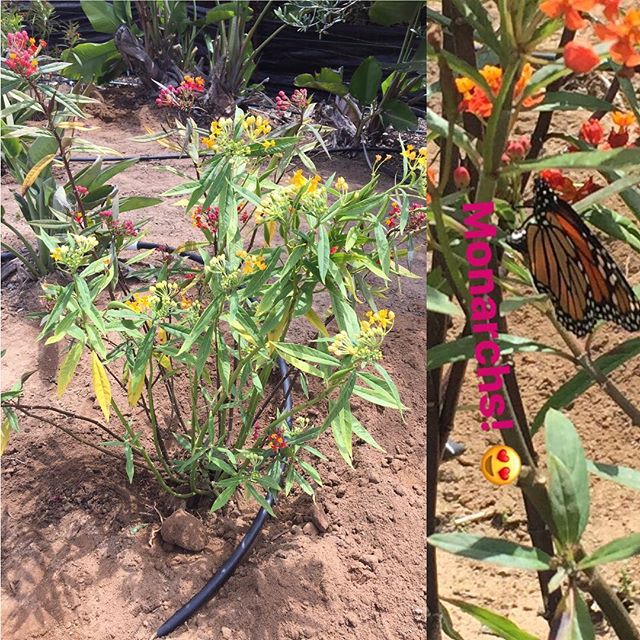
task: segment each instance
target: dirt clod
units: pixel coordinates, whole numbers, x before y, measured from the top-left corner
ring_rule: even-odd
[[[190,551],[202,551],[207,543],[207,536],[206,529],[203,524],[199,519],[185,511],[180,509],[164,520],[161,530],[161,535],[164,541]]]

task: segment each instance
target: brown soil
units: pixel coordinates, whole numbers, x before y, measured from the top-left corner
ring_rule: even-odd
[[[214,600],[171,636],[180,639],[294,640],[306,638],[417,639],[424,634],[424,540],[425,374],[424,284],[422,278],[393,288],[386,305],[397,313],[397,323],[385,346],[385,361],[409,409],[404,424],[396,413],[356,402],[356,414],[386,451],[382,454],[363,444],[354,447],[354,469],[345,466],[327,434],[318,446],[330,459],[319,467],[326,484],[318,491],[317,502],[331,522],[327,532],[320,535],[304,524],[311,519],[313,502],[297,492],[277,506],[278,519],[269,521],[249,557]],[[2,459],[3,637],[9,640],[144,639],[203,586],[245,533],[257,508],[240,500],[215,517],[201,512],[210,540],[202,553],[186,553],[162,543],[157,533],[161,520],[180,506],[162,494],[146,473],[138,473],[130,486],[119,463],[94,449],[83,446],[49,424],[25,418],[20,433],[14,434]],[[37,370],[26,385],[25,403],[54,399],[58,349],[37,344],[38,324],[26,314],[40,309],[38,285],[27,285],[16,278],[5,289],[2,310],[3,331],[2,388],[8,388],[24,371]],[[112,93],[91,121],[101,128],[88,134],[91,140],[130,154],[165,153],[163,148],[131,142],[127,138],[144,133],[144,123],[158,128],[153,107],[144,104],[132,112]],[[148,217],[147,238],[176,245],[196,236],[181,208],[165,203],[151,209],[124,215],[133,219]],[[115,179],[122,195],[156,195],[182,179],[161,169],[164,164],[184,168],[187,162],[143,162]],[[97,413],[87,370],[82,368],[58,406],[87,415]],[[362,161],[337,157],[317,164],[321,173],[339,172],[354,186],[366,182],[369,172]],[[15,216],[14,185],[6,180],[2,201],[11,217]],[[101,435],[67,419],[61,424],[98,442]],[[412,269],[424,276],[424,256],[418,256]]]

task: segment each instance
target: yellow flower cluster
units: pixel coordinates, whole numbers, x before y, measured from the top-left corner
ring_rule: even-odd
[[[342,331],[335,336],[333,341],[328,350],[338,357],[351,356],[357,361],[368,362],[382,359],[381,346],[385,336],[393,326],[395,315],[392,311],[384,309],[375,313],[368,311],[366,320],[360,321],[360,332],[356,339],[351,339],[346,332]]]
[[[338,177],[335,183],[335,188],[339,191],[343,193],[347,192],[349,188],[349,186],[347,182],[344,177],[340,176],[341,177]]]
[[[69,234],[69,244],[55,247],[51,252],[51,256],[55,262],[65,265],[72,271],[74,271],[85,262],[85,255],[92,251],[98,244],[98,239],[94,236],[83,236],[75,234]]]
[[[221,153],[226,153],[230,155],[243,156],[249,153],[248,145],[259,142],[266,151],[276,146],[275,140],[264,139],[272,130],[269,120],[263,116],[247,115],[236,121],[230,118],[220,118],[212,122],[210,126],[210,136],[203,138],[202,143],[208,148]],[[239,132],[235,125],[239,122],[241,126]]]
[[[255,141],[262,136],[266,136],[271,132],[272,128],[269,122],[269,120],[259,115],[258,116],[250,115],[244,118],[242,125],[250,140]]]
[[[408,159],[410,162],[414,162],[417,160],[421,165],[426,163],[427,147],[422,147],[416,152],[414,145],[408,144],[405,148],[401,153],[401,155]]]
[[[242,268],[242,273],[245,275],[250,275],[254,273],[258,270],[263,271],[268,267],[262,255],[253,256],[244,251],[239,251],[235,254],[244,261]]]
[[[303,171],[300,169],[295,172],[291,179],[291,185],[296,192],[300,191],[308,182],[308,186],[305,192],[311,194],[317,191],[319,183],[321,182],[321,177],[317,175],[310,179],[305,178],[303,175]]]
[[[140,294],[134,293],[129,301],[125,302],[124,304],[135,312],[138,313],[143,313],[147,311],[151,308],[151,294]]]

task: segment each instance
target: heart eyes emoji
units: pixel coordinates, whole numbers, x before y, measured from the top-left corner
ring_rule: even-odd
[[[496,445],[489,448],[484,454],[481,463],[481,470],[486,479],[493,484],[498,485],[504,485],[516,482],[521,470],[521,461],[517,452],[512,448],[505,445]]]

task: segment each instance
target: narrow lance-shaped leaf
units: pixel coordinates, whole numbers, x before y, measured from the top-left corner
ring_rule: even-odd
[[[454,554],[469,558],[512,568],[539,571],[551,568],[552,558],[541,550],[520,545],[506,540],[461,533],[438,533],[428,537],[428,542],[434,546]]]
[[[479,606],[461,600],[455,599],[443,598],[444,601],[452,604],[472,616],[496,635],[506,640],[540,640],[540,639],[524,631],[509,619]]]
[[[112,397],[110,384],[104,366],[95,352],[92,352],[92,377],[94,393],[107,422],[109,421],[109,414],[111,401]]]
[[[59,368],[57,390],[58,397],[61,397],[65,391],[72,378],[83,351],[84,345],[82,342],[76,340],[69,350],[66,357]]]
[[[612,562],[626,559],[640,554],[640,533],[633,533],[629,535],[612,541],[604,545],[579,562],[578,569],[585,569]]]

